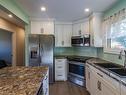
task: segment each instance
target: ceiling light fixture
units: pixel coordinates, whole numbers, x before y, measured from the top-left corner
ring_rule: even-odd
[[[42,6],[41,9],[42,12],[45,12],[46,11],[46,7]]]
[[[86,7],[85,12],[89,12],[90,11],[88,7],[87,9]]]
[[[11,14],[9,14],[8,17],[12,18],[14,16]]]

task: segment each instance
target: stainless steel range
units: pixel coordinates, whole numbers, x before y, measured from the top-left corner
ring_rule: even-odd
[[[72,57],[68,57],[68,64],[69,62],[68,69],[68,80],[72,82],[81,86],[85,86],[85,66],[86,60],[90,59],[92,57],[81,57],[76,56]]]

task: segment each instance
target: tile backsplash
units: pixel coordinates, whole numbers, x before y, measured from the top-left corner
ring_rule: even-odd
[[[56,47],[55,50],[55,55],[75,55],[84,56],[97,57],[97,52],[98,48],[92,47]]]
[[[54,54],[57,55],[74,55],[85,56],[96,57],[112,62],[118,64],[123,65],[124,61],[124,55],[122,60],[121,60],[117,57],[120,56],[116,54],[104,53],[103,48],[89,47],[56,47],[54,51],[55,51]]]

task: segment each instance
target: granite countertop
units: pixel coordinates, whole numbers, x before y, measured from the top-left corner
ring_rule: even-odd
[[[7,68],[0,69],[0,95],[36,95],[41,85],[42,81],[47,73],[48,71],[48,67],[5,67]]]
[[[95,63],[102,63],[100,64],[109,63],[113,63],[111,62],[97,58],[93,58],[88,60],[87,59],[87,63],[93,66],[98,69],[112,78],[126,86],[126,77],[123,78],[118,76],[114,73],[113,72],[99,66],[95,65]]]

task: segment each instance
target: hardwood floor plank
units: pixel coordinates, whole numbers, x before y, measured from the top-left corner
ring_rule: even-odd
[[[50,87],[50,95],[89,95],[85,88],[84,87],[80,87],[70,82],[56,82],[55,84],[51,84]]]

